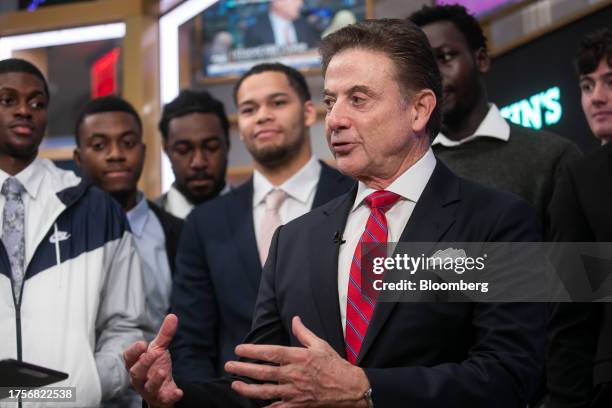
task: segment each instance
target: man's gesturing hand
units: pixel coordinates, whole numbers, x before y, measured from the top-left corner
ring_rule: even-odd
[[[240,381],[233,381],[231,388],[245,397],[264,400],[280,399],[271,406],[276,408],[333,406],[334,407],[368,407],[363,395],[369,388],[369,382],[362,369],[351,364],[339,356],[328,343],[318,337],[303,325],[299,317],[295,316],[292,322],[292,332],[306,348],[265,345],[242,344],[236,347],[236,354],[241,357],[275,363],[276,365],[261,364],[233,361],[226,363],[225,368],[229,373],[267,382],[266,384],[250,384]]]
[[[125,365],[130,374],[131,382],[136,390],[151,407],[169,408],[182,398],[183,393],[174,382],[172,375],[172,364],[168,347],[177,330],[178,320],[175,315],[169,314],[165,318],[155,339],[148,345],[143,341],[135,343],[124,351]]]

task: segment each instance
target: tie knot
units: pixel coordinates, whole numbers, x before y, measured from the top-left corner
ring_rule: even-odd
[[[266,197],[265,201],[266,209],[269,210],[277,211],[287,197],[287,193],[280,189],[273,189]]]
[[[365,201],[371,209],[377,209],[385,212],[399,200],[400,196],[395,193],[383,190],[379,190],[372,193],[365,198]]]
[[[20,195],[24,191],[24,187],[19,180],[14,177],[8,177],[3,184],[0,193],[6,197],[12,197]]]

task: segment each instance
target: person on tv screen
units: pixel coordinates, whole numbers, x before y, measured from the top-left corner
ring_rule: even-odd
[[[289,46],[294,44],[303,43],[307,44],[308,48],[312,48],[316,46],[320,38],[319,33],[301,15],[301,10],[303,6],[303,0],[271,0],[269,6],[269,10],[268,14],[257,19],[256,23],[251,26],[246,30],[244,44],[246,48],[264,45]]]

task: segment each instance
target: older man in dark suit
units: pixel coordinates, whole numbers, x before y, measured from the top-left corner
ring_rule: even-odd
[[[274,407],[348,406],[353,407],[440,407],[459,406],[482,407],[517,407],[526,405],[542,372],[544,325],[544,308],[530,303],[411,303],[376,301],[363,295],[360,267],[362,242],[515,241],[539,240],[536,217],[529,205],[511,194],[497,192],[459,178],[437,161],[430,148],[430,139],[439,131],[441,86],[435,59],[424,34],[416,26],[397,20],[370,20],[346,27],[324,38],[321,47],[325,85],[327,139],[341,171],[360,181],[349,193],[276,230],[262,277],[252,329],[244,344],[235,348],[242,361],[227,362],[225,370],[242,378],[219,380],[200,385],[173,379],[169,372],[171,362],[166,347],[176,328],[176,317],[170,315],[153,344],[136,343],[124,354],[135,386],[151,406],[254,406],[272,403]]]

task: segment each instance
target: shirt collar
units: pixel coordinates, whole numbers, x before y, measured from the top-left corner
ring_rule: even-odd
[[[143,193],[139,191],[138,193],[136,206],[127,212],[127,217],[132,231],[135,236],[139,238],[143,235],[144,230],[149,214],[149,207],[146,199]]]
[[[167,203],[172,213],[177,214],[181,218],[185,218],[194,207],[194,205],[178,190],[174,184],[170,188],[167,195]]]
[[[420,197],[433,172],[436,165],[436,160],[431,147],[427,152],[415,163],[387,187],[385,190],[398,194],[403,199],[416,203]],[[366,186],[363,182],[359,182],[356,197],[351,211],[356,210],[362,203],[368,195],[374,192],[375,190]]]
[[[474,134],[458,141],[452,140],[442,133],[440,132],[433,141],[432,145],[440,144],[447,147],[452,147],[457,146],[480,137],[489,137],[501,140],[507,142],[510,137],[510,127],[506,120],[501,115],[499,110],[495,104],[489,104],[489,109],[487,114],[474,133]]]
[[[44,168],[40,159],[35,159],[32,163],[16,175],[14,176],[24,187],[28,195],[33,199],[35,199],[39,193],[41,184],[43,180],[46,171]],[[0,171],[0,187],[8,177],[12,177],[7,173],[1,170]]]
[[[223,195],[228,193],[228,192],[232,191],[233,187],[228,183],[226,182],[225,186],[224,187],[220,192],[219,195]]]
[[[253,201],[254,208],[261,203],[270,191],[276,188],[281,189],[286,192],[288,196],[302,203],[307,203],[310,195],[318,182],[321,171],[321,164],[315,157],[311,157],[310,159],[300,170],[279,186],[275,186],[259,172],[255,169],[253,177],[254,192]]]

